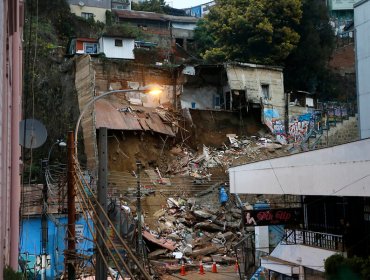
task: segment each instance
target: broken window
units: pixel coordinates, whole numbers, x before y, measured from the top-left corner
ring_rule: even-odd
[[[266,100],[270,100],[271,98],[269,89],[269,85],[267,84],[263,84],[261,85],[263,98]]]
[[[118,47],[122,47],[123,45],[122,39],[115,39],[115,46]]]

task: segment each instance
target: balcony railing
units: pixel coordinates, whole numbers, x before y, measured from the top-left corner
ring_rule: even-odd
[[[282,241],[283,244],[300,244],[308,246],[318,247],[324,249],[335,251],[339,251],[343,252],[344,250],[343,235],[337,235],[333,234],[316,232],[312,231],[304,230],[289,229],[285,229],[285,235]]]

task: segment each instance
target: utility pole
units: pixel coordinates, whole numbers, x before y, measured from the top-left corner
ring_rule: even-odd
[[[76,220],[75,197],[76,196],[75,189],[75,175],[76,173],[74,159],[75,151],[75,147],[74,134],[71,130],[68,134],[68,139],[67,143],[68,151],[68,164],[67,183],[68,213],[68,225],[67,229],[68,251],[65,255],[65,261],[67,266],[68,272],[68,280],[76,280],[75,261],[76,246],[75,225]]]
[[[140,178],[141,162],[139,161],[136,162],[137,168],[137,207],[138,227],[138,236],[137,249],[137,253],[139,257],[143,257],[143,248],[142,229],[142,222],[141,218],[142,214],[141,207],[141,186]]]
[[[107,280],[107,268],[103,260],[106,254],[105,250],[106,251],[103,240],[108,237],[102,235],[106,230],[108,226],[108,222],[103,212],[107,213],[107,181],[108,159],[107,136],[107,127],[99,128],[99,155],[98,153],[99,160],[98,181],[97,196],[97,200],[98,205],[96,210],[98,215],[97,219],[101,221],[103,224],[97,223],[97,246],[101,249],[102,255],[97,249],[96,256],[96,280]]]

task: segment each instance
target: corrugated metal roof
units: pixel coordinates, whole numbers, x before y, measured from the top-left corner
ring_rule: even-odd
[[[137,11],[131,10],[114,10],[114,13],[119,16],[117,17],[136,19],[146,19],[150,20],[167,21],[177,22],[188,23],[196,23],[199,19],[194,17],[186,16],[175,16],[163,14],[161,14],[153,12]]]
[[[116,102],[102,99],[96,101],[95,105],[96,121],[96,128],[104,127],[115,130],[128,130],[151,131],[172,136],[176,136],[171,127],[171,126],[165,123],[156,111],[156,109],[139,106],[124,106]],[[124,108],[131,108],[127,110],[119,111]]]
[[[115,10],[114,13],[119,16],[117,17],[123,18],[140,19],[144,19],[162,21],[168,21],[162,16],[164,15],[152,12],[137,11],[129,10]]]

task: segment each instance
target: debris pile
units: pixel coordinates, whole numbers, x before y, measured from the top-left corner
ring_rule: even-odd
[[[167,198],[167,206],[157,211],[152,215],[157,219],[157,224],[156,228],[144,227],[143,236],[148,242],[148,247],[152,250],[148,255],[151,264],[155,266],[157,271],[168,272],[179,271],[182,262],[186,263],[187,267],[198,266],[199,261],[213,263],[213,262],[229,264],[235,263],[236,259],[234,248],[235,244],[242,238],[241,227],[241,210],[232,205],[230,201],[223,207],[219,207],[219,204],[208,207],[196,203],[196,198],[183,199]]]
[[[178,146],[172,148],[170,152],[174,157],[167,167],[166,173],[169,174],[185,176],[190,176],[196,179],[210,179],[211,175],[210,169],[216,167],[221,167],[226,170],[235,163],[238,159],[242,159],[242,163],[260,160],[263,155],[267,153],[270,154],[278,150],[282,150],[283,145],[274,142],[267,138],[258,138],[254,136],[241,138],[233,134],[228,134],[229,145],[223,144],[223,146],[219,148],[208,147],[204,145],[201,153],[195,153],[189,149]]]

